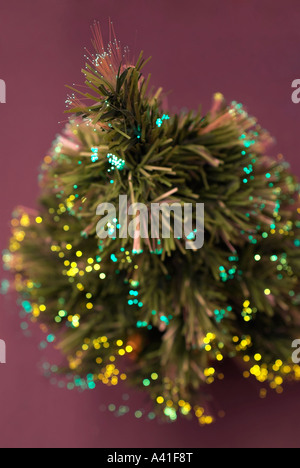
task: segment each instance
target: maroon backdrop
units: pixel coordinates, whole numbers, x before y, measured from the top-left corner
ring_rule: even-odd
[[[80,68],[83,64],[83,46],[89,45],[89,27],[95,18],[100,21],[106,34],[108,17],[112,18],[120,40],[137,55],[140,49],[153,56],[150,66],[153,85],[170,89],[169,104],[171,110],[197,106],[201,101],[207,110],[213,92],[220,91],[229,99],[241,101],[277,139],[276,150],[284,153],[294,170],[300,174],[299,143],[300,106],[291,102],[291,81],[300,77],[300,7],[299,0],[217,0],[151,0],[0,0],[0,77],[7,83],[7,104],[0,104],[0,136],[1,168],[0,172],[1,220],[0,245],[5,249],[9,236],[10,213],[17,204],[33,206],[38,192],[37,184],[38,166],[62,124],[66,83],[81,82]],[[117,418],[107,411],[101,412],[99,408],[102,403],[118,402],[124,390],[116,389],[111,394],[105,386],[81,394],[53,386],[42,376],[36,365],[41,357],[38,335],[28,340],[21,331],[17,305],[7,297],[1,297],[0,338],[7,340],[8,365],[0,365],[0,447],[292,447],[299,446],[300,385],[288,385],[283,395],[271,394],[265,401],[258,398],[256,385],[239,378],[235,370],[229,367],[226,380],[214,389],[217,400],[228,415],[210,427],[202,428],[194,421],[179,421],[173,424],[162,424],[157,421],[137,420],[133,414]],[[144,396],[130,390],[130,405],[137,408],[143,406]]]

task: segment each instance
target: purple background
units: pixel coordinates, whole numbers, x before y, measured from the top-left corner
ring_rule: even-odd
[[[291,102],[291,81],[300,77],[300,0],[209,0],[84,0],[0,0],[0,77],[7,83],[7,105],[0,105],[0,134],[1,168],[0,175],[1,217],[0,246],[5,249],[9,236],[10,214],[16,205],[34,206],[38,190],[37,183],[38,167],[52,140],[61,127],[57,122],[64,120],[65,83],[81,82],[80,68],[83,64],[83,46],[89,46],[89,27],[94,19],[100,20],[106,35],[108,16],[113,19],[118,38],[137,55],[140,48],[153,58],[148,68],[152,74],[152,84],[174,92],[168,97],[171,110],[197,107],[201,101],[207,110],[213,93],[220,90],[228,99],[241,101],[277,139],[277,150],[283,153],[300,176],[299,143],[300,107]],[[271,394],[265,401],[258,398],[256,385],[238,377],[236,370],[229,368],[225,382],[214,387],[217,400],[228,414],[211,427],[200,428],[195,421],[181,421],[171,424],[138,420],[132,414],[119,418],[98,409],[101,403],[120,402],[123,389],[110,390],[104,387],[81,394],[51,386],[36,367],[42,355],[38,349],[39,337],[25,338],[19,327],[18,309],[13,299],[1,296],[0,337],[6,340],[8,348],[8,364],[0,366],[0,447],[293,447],[300,446],[299,435],[300,385],[295,384],[287,386],[283,395]],[[143,396],[130,390],[130,406],[137,409],[143,404]]]

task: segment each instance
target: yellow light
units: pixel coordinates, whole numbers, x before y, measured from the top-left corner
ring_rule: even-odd
[[[131,353],[133,350],[132,346],[128,345],[127,347],[126,345],[126,351],[127,353]]]
[[[117,385],[118,383],[118,378],[117,377],[113,377],[111,380],[111,384],[113,385]]]
[[[202,408],[198,408],[195,413],[195,415],[199,418],[203,415],[204,411]]]
[[[40,316],[40,312],[39,308],[35,305],[33,307],[33,312],[32,312],[34,317],[38,317]]]
[[[118,340],[116,343],[118,347],[119,345],[119,347],[123,345],[123,341],[122,340]]]
[[[22,215],[20,222],[21,226],[26,227],[28,227],[30,224],[30,220],[28,215],[27,214],[23,214],[25,215]]]
[[[218,92],[217,91],[214,95],[214,99],[218,101],[223,101],[224,99],[224,97],[222,93]]]
[[[250,370],[250,373],[255,376],[258,376],[260,373],[260,369],[258,365],[253,366]]]
[[[161,396],[157,397],[157,400],[156,400],[158,404],[162,404],[164,402],[164,398]]]
[[[63,227],[64,231],[69,231],[70,227],[67,225],[66,225]]]
[[[66,247],[67,250],[71,250],[72,249],[72,245],[71,244],[67,244]]]
[[[258,353],[254,355],[254,358],[256,361],[260,361],[262,358],[262,356]]]
[[[184,406],[184,411],[185,409],[186,413],[190,412],[192,408],[190,404],[188,403],[187,402]]]
[[[81,251],[77,251],[76,254],[77,257],[81,257],[83,255]]]
[[[207,416],[205,419],[205,423],[207,424],[211,424],[213,422],[213,418],[211,416]]]
[[[46,157],[45,155],[44,162],[49,165],[50,163],[51,165],[52,160],[51,156],[47,155]]]
[[[35,220],[37,224],[41,224],[43,221],[43,219],[39,216],[35,218],[37,219]]]
[[[17,241],[22,242],[25,236],[25,232],[24,231],[20,231],[16,233],[16,237]]]
[[[86,308],[89,310],[90,310],[94,307],[92,303],[91,304],[90,302],[86,304]]]
[[[265,289],[264,292],[265,295],[270,295],[271,293],[270,289]]]

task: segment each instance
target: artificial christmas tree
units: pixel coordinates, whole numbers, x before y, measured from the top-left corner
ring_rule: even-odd
[[[69,369],[77,375],[88,376],[89,381],[114,385],[128,377],[135,385],[147,389],[159,410],[173,421],[179,413],[187,415],[194,411],[201,424],[212,422],[212,417],[204,414],[202,395],[207,394],[206,384],[210,384],[220,375],[223,358],[241,359],[247,367],[246,376],[252,374],[259,381],[281,391],[283,380],[299,377],[300,368],[291,361],[291,342],[299,337],[300,255],[299,186],[281,156],[277,161],[265,155],[271,138],[247,113],[241,104],[226,105],[222,95],[216,93],[210,113],[193,112],[170,116],[162,108],[159,92],[148,91],[149,80],[142,75],[143,62],[142,54],[134,66],[115,39],[104,49],[99,27],[95,25],[93,32],[94,53],[88,55],[88,62],[84,71],[87,91],[74,92],[68,99],[69,110],[72,114],[64,132],[55,142],[42,167],[40,207],[39,212],[18,208],[12,221],[13,233],[9,252],[5,253],[5,263],[15,274],[15,285],[23,299],[24,308],[48,327],[51,341],[55,341],[67,357]],[[172,229],[168,238],[145,239],[138,235],[142,227],[136,223],[135,238],[118,235],[122,228],[119,218],[112,218],[105,227],[110,236],[103,238],[99,236],[97,208],[100,203],[118,204],[120,195],[126,195],[131,203],[140,203],[150,208],[152,203],[205,204],[205,241],[202,249],[186,249],[197,233],[179,238]]]

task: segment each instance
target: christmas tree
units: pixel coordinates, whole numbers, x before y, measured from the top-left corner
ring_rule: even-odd
[[[134,66],[127,51],[114,38],[104,47],[99,27],[95,25],[93,32],[94,53],[87,53],[87,64],[84,71],[86,90],[73,89],[68,99],[70,119],[62,135],[58,137],[42,166],[39,212],[18,207],[12,220],[13,235],[9,250],[4,255],[5,265],[15,273],[15,286],[33,320],[41,321],[51,332],[52,339],[66,356],[69,372],[112,386],[127,378],[136,386],[148,390],[158,411],[174,421],[179,414],[188,415],[194,412],[202,424],[212,423],[213,418],[204,411],[207,386],[222,375],[222,360],[229,358],[242,361],[245,376],[253,376],[264,385],[282,392],[282,381],[300,378],[300,367],[291,361],[291,342],[299,337],[300,257],[299,185],[280,155],[277,161],[265,154],[272,139],[237,102],[227,105],[221,94],[215,94],[210,112],[203,116],[201,111],[168,115],[161,102],[161,90],[149,90],[149,79],[141,73],[145,63],[141,54]],[[110,219],[104,228],[110,235],[103,239],[99,233],[97,207],[102,203],[118,204],[120,195],[127,196],[129,201],[150,207],[152,203],[205,204],[205,232],[203,248],[185,248],[196,234],[177,236],[173,228],[165,238],[141,238],[141,225],[135,224],[135,238],[118,235],[122,228],[119,218]]]

